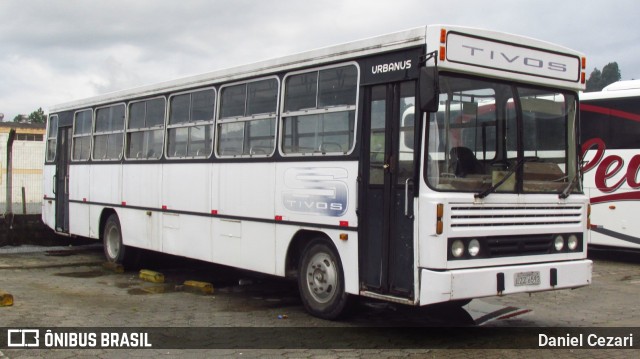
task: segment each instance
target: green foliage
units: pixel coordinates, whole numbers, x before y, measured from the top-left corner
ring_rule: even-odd
[[[33,123],[46,123],[47,117],[41,107],[35,111],[31,113],[28,117],[31,121]]]
[[[44,112],[41,107],[34,111],[28,116],[22,115],[18,115],[14,117],[13,122],[21,122],[38,123],[42,123],[42,124],[46,123],[47,117],[47,116]]]
[[[611,62],[604,66],[602,72],[597,68],[594,69],[586,82],[586,92],[601,91],[604,87],[621,79],[621,73],[618,66],[617,62]]]

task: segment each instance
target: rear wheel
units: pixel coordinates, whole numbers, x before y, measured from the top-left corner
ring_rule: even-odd
[[[299,267],[298,280],[299,289],[302,301],[307,311],[313,315],[321,318],[331,320],[336,319],[345,314],[347,308],[350,301],[350,296],[345,291],[343,270],[338,256],[332,246],[321,240],[313,240],[303,251]]]
[[[129,257],[128,252],[132,250],[123,244],[123,240],[121,228],[118,216],[115,213],[110,215],[105,223],[103,234],[104,253],[109,262],[123,264]]]

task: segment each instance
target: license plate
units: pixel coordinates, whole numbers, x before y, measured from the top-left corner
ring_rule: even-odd
[[[540,277],[540,271],[533,271],[531,272],[520,272],[515,274],[514,279],[514,286],[521,286],[540,285],[541,282]]]

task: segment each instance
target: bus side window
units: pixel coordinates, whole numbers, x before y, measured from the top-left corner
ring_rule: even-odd
[[[162,155],[162,150],[164,139],[165,99],[166,98],[162,97],[153,99],[130,103],[129,108],[127,126],[126,159],[159,159]]]
[[[73,134],[72,157],[72,161],[86,161],[90,158],[91,150],[92,116],[94,112],[90,109],[79,111],[74,114]]]
[[[283,127],[282,151],[286,154],[296,154],[300,155],[313,154],[346,154],[350,152],[354,145],[355,110],[357,106],[357,94],[358,70],[355,65],[343,66],[321,69],[300,74],[287,75],[285,82],[284,114],[282,115]]]
[[[269,78],[233,85],[225,86],[221,88],[219,116],[217,123],[217,137],[216,154],[221,157],[247,157],[260,156],[264,157],[271,156],[275,149],[275,122],[279,89],[279,84],[277,78]]]
[[[213,129],[215,98],[215,92],[213,88],[193,92],[171,95],[169,102],[169,116],[167,130],[167,158],[193,158],[198,157],[202,158],[209,157],[211,152],[213,137]]]
[[[57,139],[58,125],[58,115],[50,115],[49,126],[47,136],[47,143],[46,160],[51,162],[55,160],[56,156]]]
[[[118,160],[122,157],[124,124],[125,118],[125,104],[120,104],[112,106],[97,109],[93,141],[93,160]]]

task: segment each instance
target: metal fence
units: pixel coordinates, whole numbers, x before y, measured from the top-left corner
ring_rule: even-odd
[[[0,216],[10,213],[17,214],[40,214],[43,195],[43,171],[45,143],[41,134],[24,134],[14,131],[0,132]]]

